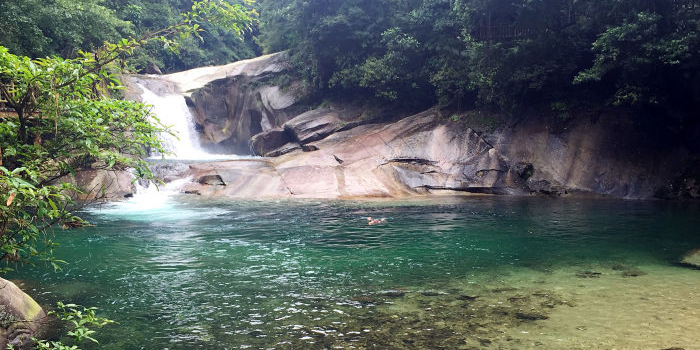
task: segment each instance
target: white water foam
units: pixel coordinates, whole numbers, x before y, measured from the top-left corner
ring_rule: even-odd
[[[191,181],[191,178],[185,178],[176,180],[164,185],[158,186],[151,184],[147,187],[137,186],[137,190],[133,197],[123,201],[109,203],[98,207],[94,207],[90,209],[91,212],[100,214],[106,216],[113,216],[122,218],[151,220],[153,217],[166,218],[171,217],[174,219],[187,219],[189,215],[197,215],[195,211],[182,210],[182,208],[176,208],[177,202],[172,199],[172,197],[180,194],[182,186]]]

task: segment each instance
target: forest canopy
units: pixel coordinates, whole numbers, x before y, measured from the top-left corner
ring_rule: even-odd
[[[1,0],[0,5],[0,19],[3,29],[0,33],[0,45],[7,47],[11,53],[38,58],[55,55],[67,58],[76,58],[80,50],[91,51],[103,45],[105,41],[114,42],[122,38],[139,37],[180,22],[182,14],[191,10],[194,0]],[[140,71],[151,61],[165,71],[177,71],[205,65],[220,64],[256,56],[260,53],[259,46],[253,42],[254,26],[242,37],[235,32],[204,23],[202,27],[201,38],[191,37],[180,43],[177,53],[156,43],[151,43],[136,51],[134,56],[129,58],[130,69]],[[252,6],[247,0],[229,2]]]
[[[700,99],[700,3],[692,0],[412,0],[261,0],[260,41],[267,51],[291,50],[298,72],[319,91],[326,93],[337,91],[361,93],[400,103],[411,103],[428,106],[439,101],[443,104],[490,106],[508,111],[518,109],[527,104],[552,104],[556,109],[583,102],[601,105],[630,106],[685,113],[698,107]]]
[[[289,50],[295,73],[316,97],[351,96],[422,108],[437,104],[459,108],[486,107],[510,112],[534,105],[560,110],[606,106],[627,106],[659,114],[680,116],[697,109],[700,98],[700,5],[693,0],[275,0],[227,0],[235,4],[244,3],[260,12],[259,23],[242,37],[204,24],[201,41],[194,37],[182,42],[178,54],[152,43],[139,50],[127,62],[133,71],[142,71],[151,62],[168,72],[248,58],[267,52]],[[192,0],[5,0],[0,3],[0,22],[4,23],[0,43],[14,53],[37,58],[52,55],[74,58],[79,49],[92,50],[107,40],[140,35],[176,22],[180,13],[191,8]]]

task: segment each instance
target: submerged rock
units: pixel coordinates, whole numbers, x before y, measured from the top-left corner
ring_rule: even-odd
[[[4,349],[9,345],[16,348],[25,348],[30,346],[33,342],[32,338],[38,337],[47,319],[46,313],[32,298],[21,290],[13,283],[4,279],[0,278],[0,349]]]
[[[433,290],[425,290],[427,291],[422,291],[420,294],[424,296],[431,297],[433,297],[443,295],[447,295],[447,293]]]
[[[629,269],[622,272],[622,274],[623,277],[636,277],[648,274],[646,272],[636,269]]]
[[[376,302],[375,298],[374,298],[370,296],[362,295],[358,295],[360,296],[355,296],[349,299],[352,301],[359,303],[363,305],[375,304]]]
[[[393,289],[395,290],[390,290],[382,291],[378,293],[380,296],[396,298],[397,297],[403,297],[408,292],[403,290],[399,290]]]
[[[581,271],[577,273],[576,272],[576,277],[581,278],[599,278],[601,274],[600,272],[590,271]]]
[[[515,313],[515,317],[518,319],[523,320],[533,321],[538,320],[544,320],[549,318],[549,316],[534,310],[520,310]]]
[[[473,301],[480,297],[479,296],[473,295],[462,294],[457,297],[458,300],[467,301]]]
[[[688,252],[681,257],[680,262],[682,265],[698,269],[700,269],[700,249],[695,249]]]

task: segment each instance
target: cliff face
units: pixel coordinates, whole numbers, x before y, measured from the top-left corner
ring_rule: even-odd
[[[610,118],[601,117],[598,121],[581,121],[569,123],[565,130],[535,121],[503,126],[491,131],[463,122],[452,122],[440,117],[434,109],[390,123],[369,124],[334,133],[320,140],[307,143],[287,154],[266,159],[191,165],[188,174],[197,179],[219,177],[221,181],[214,184],[199,180],[187,189],[204,194],[237,197],[309,197],[320,198],[396,197],[419,194],[464,192],[498,194],[595,195],[635,199],[654,197],[678,184],[692,155],[682,147],[659,146]],[[697,188],[691,175],[679,183],[684,184],[683,197],[697,197]],[[266,185],[261,187],[253,184],[261,181]]]
[[[493,114],[473,112],[443,116],[434,109],[411,115],[404,112],[364,106],[361,102],[327,103],[316,108],[297,100],[298,85],[286,82],[283,87],[276,85],[285,74],[284,54],[277,54],[220,67],[210,67],[164,76],[179,91],[187,96],[206,146],[219,152],[264,155],[261,159],[194,164],[177,176],[191,176],[195,180],[184,189],[190,193],[249,198],[282,197],[343,198],[368,197],[394,197],[420,194],[461,192],[499,194],[604,195],[625,198],[698,197],[697,173],[690,164],[697,163],[697,156],[682,143],[661,138],[652,131],[639,127],[632,116],[621,116],[612,112],[566,120],[560,118],[535,116],[514,119]]]
[[[187,96],[188,105],[193,109],[196,123],[202,134],[202,146],[208,150],[240,154],[249,154],[251,137],[261,132],[269,131],[281,125],[302,112],[306,107],[296,101],[296,86],[287,86],[284,90],[270,81],[279,76],[286,69],[285,54],[275,54],[211,69],[205,72],[205,78],[199,77],[203,73],[196,70],[176,73],[164,77],[168,80],[174,82],[179,90]],[[199,79],[200,84],[192,84]]]

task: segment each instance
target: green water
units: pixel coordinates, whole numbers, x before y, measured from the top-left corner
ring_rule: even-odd
[[[503,334],[531,325],[546,326],[548,317],[575,307],[575,286],[594,286],[598,283],[634,283],[650,276],[680,273],[678,278],[700,279],[700,272],[672,265],[683,252],[700,246],[700,209],[696,204],[599,200],[488,197],[440,198],[431,201],[389,202],[342,202],[320,201],[212,202],[189,196],[163,196],[92,209],[84,215],[97,226],[60,235],[57,257],[70,262],[61,273],[44,267],[22,268],[14,278],[21,279],[41,304],[53,304],[57,299],[100,308],[102,315],[120,322],[100,332],[101,349],[375,349],[468,348],[549,348],[536,339],[529,343]],[[387,217],[385,225],[367,226],[366,216]]]

